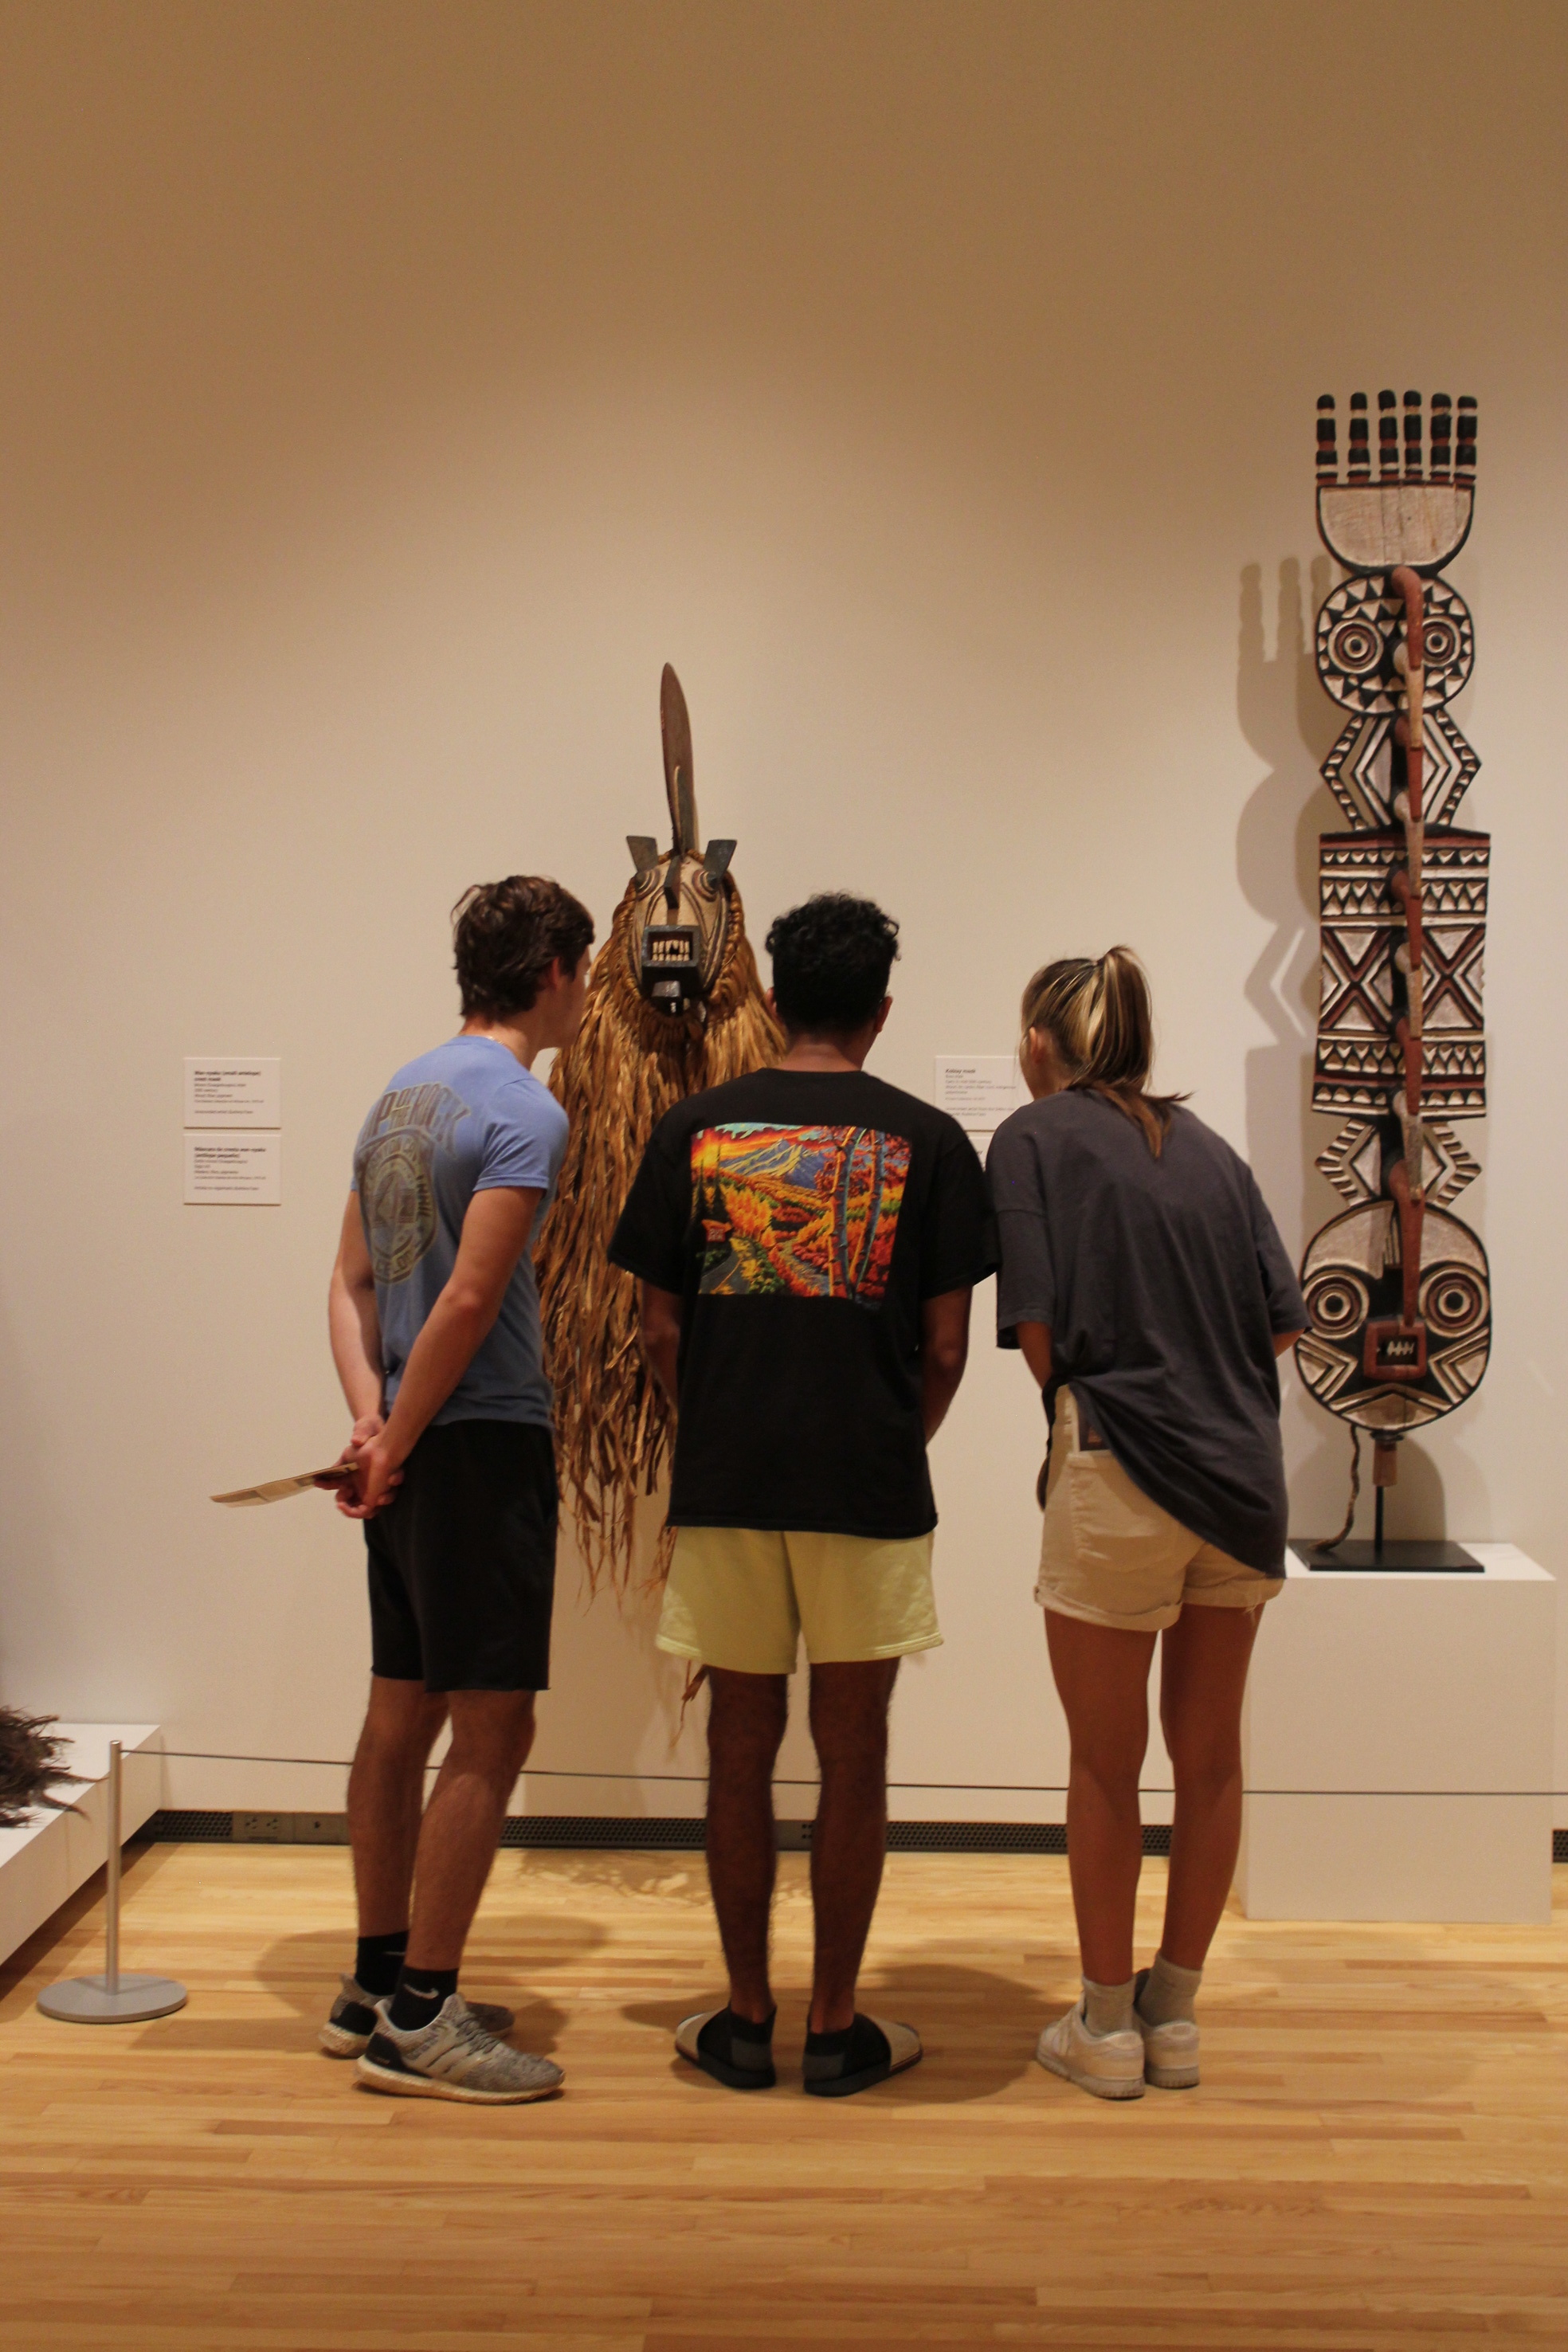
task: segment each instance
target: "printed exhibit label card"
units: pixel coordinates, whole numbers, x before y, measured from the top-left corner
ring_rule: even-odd
[[[992,1134],[1012,1112],[1029,1098],[1015,1055],[938,1055],[935,1058],[935,1103],[973,1134]]]
[[[184,1126],[188,1128],[279,1128],[280,1124],[280,1056],[211,1057],[184,1056]]]
[[[187,1131],[184,1136],[184,1203],[189,1204],[229,1205],[280,1205],[280,1135],[273,1134]]]

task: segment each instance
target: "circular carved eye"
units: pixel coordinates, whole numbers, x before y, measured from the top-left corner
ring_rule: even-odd
[[[1444,1339],[1463,1337],[1484,1322],[1489,1308],[1486,1286],[1475,1273],[1462,1266],[1438,1266],[1426,1274],[1419,1291],[1418,1312],[1432,1332]]]
[[[1352,676],[1362,676],[1380,667],[1383,652],[1382,634],[1364,619],[1358,616],[1346,619],[1332,630],[1329,641],[1330,658],[1342,671]]]
[[[1355,1332],[1367,1320],[1371,1300],[1365,1282],[1355,1274],[1342,1268],[1323,1270],[1310,1282],[1304,1296],[1313,1328],[1326,1339],[1342,1339]]]
[[[1424,656],[1426,665],[1432,668],[1445,667],[1455,660],[1459,649],[1459,634],[1452,621],[1446,618],[1435,618],[1427,622],[1424,634]]]

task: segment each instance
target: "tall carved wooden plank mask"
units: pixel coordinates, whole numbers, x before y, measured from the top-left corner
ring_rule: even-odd
[[[1321,976],[1312,1108],[1347,1120],[1317,1161],[1349,1206],[1311,1238],[1300,1273],[1310,1326],[1295,1350],[1305,1387],[1329,1412],[1373,1438],[1376,1485],[1392,1485],[1403,1436],[1447,1414],[1474,1393],[1487,1369],[1491,1333],[1490,1282],[1483,1243],[1448,1207],[1479,1171],[1454,1124],[1485,1116],[1487,1076],[1482,986],[1490,838],[1453,822],[1480,762],[1450,712],[1474,669],[1475,629],[1467,602],[1439,575],[1464,545],[1473,518],[1477,436],[1475,400],[1381,391],[1374,417],[1366,394],[1352,395],[1342,473],[1334,396],[1317,404],[1317,500],[1321,536],[1349,574],[1328,596],[1316,624],[1316,667],[1324,689],[1349,717],[1321,771],[1352,830],[1322,835],[1320,846]],[[1334,1552],[1352,1527],[1359,1475],[1354,1453],[1346,1525],[1321,1551]]]

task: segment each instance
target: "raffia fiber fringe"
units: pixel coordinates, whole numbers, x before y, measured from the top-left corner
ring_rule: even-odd
[[[546,1360],[554,1387],[558,1464],[564,1506],[574,1521],[591,1591],[605,1575],[623,1595],[631,1584],[637,1497],[655,1493],[668,1463],[673,1418],[637,1341],[635,1281],[607,1262],[608,1244],[652,1129],[668,1108],[692,1093],[777,1063],[784,1048],[782,1033],[766,1008],[735,884],[726,877],[731,911],[723,962],[706,1008],[676,1019],[647,1003],[637,985],[632,937],[636,884],[628,885],[592,972],[583,1024],[573,1045],[558,1057],[549,1083],[573,1123],[556,1197],[542,1232],[536,1263]],[[655,1549],[647,1582],[660,1584],[667,1573],[675,1537],[667,1525]]]
[[[66,1742],[48,1728],[58,1719],[51,1716],[35,1716],[6,1706],[0,1708],[0,1830],[20,1827],[37,1806],[47,1802],[64,1811],[61,1801],[47,1795],[54,1783],[79,1778],[65,1766]]]

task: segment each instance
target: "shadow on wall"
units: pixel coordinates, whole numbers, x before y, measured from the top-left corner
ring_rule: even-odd
[[[1247,999],[1272,1034],[1271,1042],[1248,1052],[1246,1071],[1247,1149],[1258,1179],[1289,1244],[1304,1243],[1309,1221],[1314,1226],[1336,1202],[1312,1162],[1321,1144],[1309,1104],[1318,995],[1318,835],[1343,821],[1318,771],[1340,729],[1341,717],[1316,678],[1300,564],[1290,559],[1279,566],[1275,653],[1270,660],[1264,637],[1262,566],[1247,565],[1241,572],[1237,708],[1243,735],[1269,768],[1243,809],[1237,837],[1237,875],[1247,899],[1274,928],[1245,985]],[[1309,584],[1312,621],[1332,582],[1327,557],[1313,562]]]
[[[1343,820],[1319,772],[1342,720],[1318,679],[1311,645],[1317,612],[1333,584],[1331,562],[1316,557],[1305,579],[1300,561],[1288,558],[1279,567],[1273,656],[1265,633],[1263,566],[1247,564],[1241,572],[1238,624],[1237,712],[1241,731],[1268,769],[1243,809],[1237,834],[1237,875],[1248,903],[1268,919],[1272,929],[1246,982],[1246,994],[1271,1037],[1247,1053],[1245,1076],[1247,1156],[1287,1246],[1298,1263],[1309,1234],[1341,1205],[1314,1162],[1332,1129],[1310,1109],[1319,986],[1318,840]],[[1344,1513],[1348,1440],[1339,1426],[1298,1394],[1291,1415],[1311,1450],[1294,1465],[1292,1486],[1308,1497],[1307,1523],[1331,1533]]]

